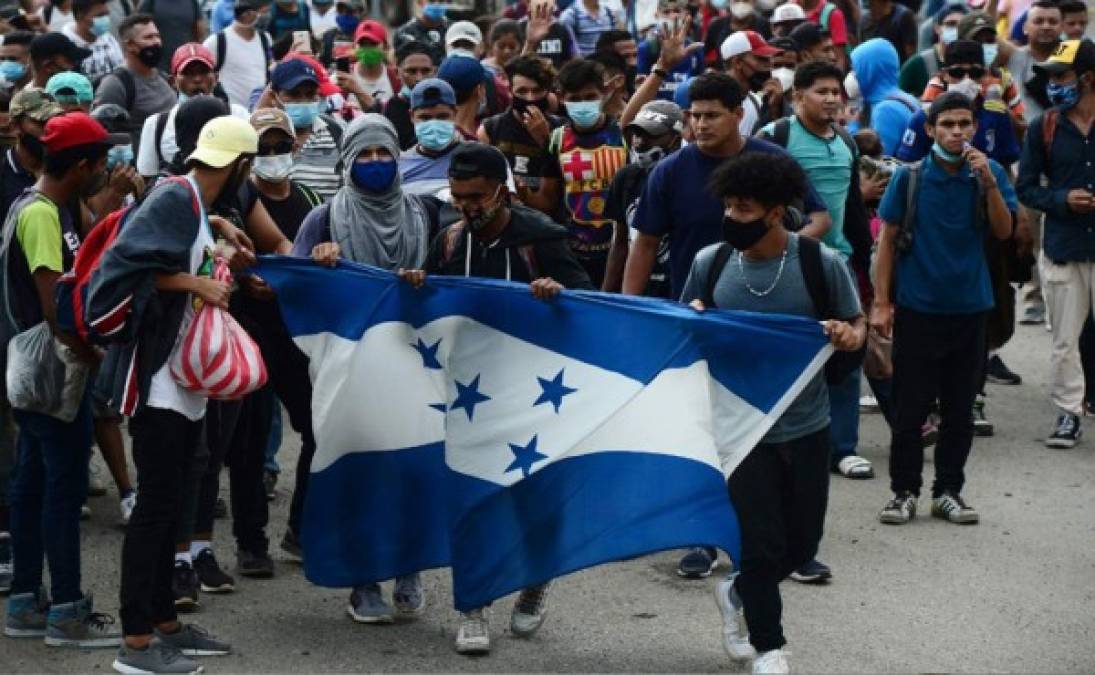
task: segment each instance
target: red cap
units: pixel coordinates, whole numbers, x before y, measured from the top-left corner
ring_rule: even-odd
[[[205,64],[211,69],[215,69],[215,59],[212,53],[200,43],[194,42],[181,45],[174,53],[171,60],[171,73],[176,75],[188,65],[192,62],[199,61]]]
[[[119,138],[108,133],[100,123],[84,112],[71,112],[48,119],[45,125],[45,133],[41,139],[49,153],[56,153],[75,146],[99,143],[104,144],[117,144]]]
[[[383,25],[374,20],[361,21],[356,30],[354,36],[354,42],[357,43],[363,39],[367,39],[379,45],[386,45],[388,39],[387,32]]]
[[[331,82],[329,73],[319,62],[315,57],[309,55],[296,52],[290,52],[282,61],[297,60],[307,63],[314,69],[319,83],[318,92],[320,96],[326,97],[341,93],[341,89],[338,86]]]

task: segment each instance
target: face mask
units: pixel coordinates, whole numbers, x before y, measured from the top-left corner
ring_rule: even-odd
[[[465,222],[472,231],[481,231],[491,224],[504,205],[499,197],[499,200],[492,205],[483,207],[478,213],[470,214],[462,209],[461,213]],[[494,196],[497,198],[502,186],[499,187]]]
[[[410,99],[412,93],[412,89],[405,84],[404,84],[399,93],[399,97],[400,96],[405,99]]]
[[[360,21],[360,20],[357,16],[350,14],[340,14],[335,17],[335,22],[340,32],[345,35],[353,35]]]
[[[666,156],[666,150],[659,146],[654,146],[647,149],[639,150],[633,147],[630,151],[631,161],[643,169],[648,170]]]
[[[1048,83],[1046,87],[1046,93],[1052,104],[1056,106],[1072,107],[1079,101],[1079,81],[1077,80],[1067,84],[1062,84]]]
[[[937,142],[935,142],[932,147],[932,151],[941,159],[949,163],[958,163],[963,161],[963,156],[960,154],[951,153],[944,148]]]
[[[285,112],[293,124],[294,128],[307,128],[312,126],[319,112],[319,104],[315,102],[307,103],[283,103]]]
[[[111,171],[115,166],[131,164],[134,158],[134,153],[131,145],[125,145],[121,146],[117,146],[111,147],[108,151],[106,168]]]
[[[358,62],[365,66],[374,66],[382,64],[385,59],[384,51],[378,47],[359,47],[355,53],[356,58]]]
[[[854,71],[848,73],[844,80],[844,88],[847,95],[850,99],[859,99],[861,95],[859,84]]]
[[[177,96],[178,105],[183,105],[192,98],[185,93],[179,92]]]
[[[976,99],[979,95],[981,90],[979,84],[968,77],[957,83],[947,85],[947,90],[959,93],[971,100]]]
[[[91,27],[91,31],[96,37],[101,36],[110,31],[111,25],[111,21],[109,15],[94,17]]]
[[[795,72],[793,69],[785,67],[781,67],[773,70],[771,74],[773,78],[780,82],[781,86],[785,92],[789,92],[793,86]]]
[[[387,191],[391,188],[397,174],[397,161],[367,161],[365,162],[355,162],[351,170],[351,179],[355,185],[364,191],[379,194]]]
[[[723,223],[724,238],[733,248],[739,251],[749,250],[766,235],[768,228],[764,216],[750,221],[737,221],[725,213]]]
[[[41,161],[45,156],[46,152],[46,148],[43,142],[38,138],[28,133],[24,133],[20,141],[27,153],[37,160]]]
[[[596,125],[600,118],[601,114],[602,103],[599,99],[594,101],[572,102],[566,102],[565,106],[568,116],[578,128],[590,128]]]
[[[709,5],[715,9],[720,10],[724,9],[727,4],[727,0],[709,0]]]
[[[259,156],[254,159],[253,168],[253,172],[261,179],[271,182],[281,182],[287,179],[292,169],[293,163],[293,158],[292,154],[281,154],[283,155],[263,156]]]
[[[944,45],[948,45],[953,42],[958,38],[958,27],[944,26],[941,33],[940,38],[941,41]]]
[[[998,55],[998,45],[994,43],[992,44],[982,44],[983,52],[983,61],[986,68],[991,67]]]
[[[423,12],[423,16],[432,22],[437,23],[444,21],[446,14],[446,6],[441,4],[430,3],[425,6]]]
[[[455,47],[448,50],[446,56],[457,56],[475,59],[478,59],[477,55],[472,50],[459,47]]]
[[[162,45],[154,45],[142,48],[138,53],[138,58],[145,66],[154,67],[159,64],[163,51]]]
[[[771,71],[757,71],[748,77],[748,81],[751,91],[759,91],[763,86],[772,76]]]
[[[455,123],[449,120],[428,120],[415,125],[415,134],[420,145],[426,149],[437,152],[446,148],[452,143],[455,134]]]
[[[534,100],[528,100],[515,96],[514,96],[512,101],[513,109],[519,113],[524,113],[534,108],[544,111],[548,102],[545,96]]]
[[[26,67],[23,63],[15,61],[0,61],[0,74],[8,83],[15,83],[22,79],[26,74]]]

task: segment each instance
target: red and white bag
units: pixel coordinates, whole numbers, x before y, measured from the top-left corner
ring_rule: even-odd
[[[206,302],[198,309],[171,357],[170,370],[175,380],[184,388],[201,393],[213,399],[226,400],[238,399],[261,388],[267,381],[267,371],[258,345],[227,311]],[[231,283],[232,277],[224,258],[217,256],[214,261],[212,278]]]

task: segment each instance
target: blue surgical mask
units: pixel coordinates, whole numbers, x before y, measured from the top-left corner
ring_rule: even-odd
[[[446,6],[438,3],[428,3],[423,10],[423,16],[434,23],[440,23],[445,19],[446,13]]]
[[[14,83],[20,80],[26,75],[27,69],[25,64],[15,61],[0,61],[0,74],[8,83]]]
[[[565,105],[568,117],[573,121],[576,127],[583,129],[589,129],[596,125],[600,118],[602,110],[602,103],[599,99],[594,101],[570,102],[566,102]]]
[[[940,39],[944,45],[948,45],[958,39],[958,30],[956,26],[944,26],[941,32]]]
[[[112,146],[108,151],[106,165],[108,170],[112,170],[115,166],[122,165],[127,165],[132,163],[134,159],[134,153],[131,145]]]
[[[455,135],[455,123],[450,120],[438,120],[434,119],[415,124],[415,134],[420,145],[427,150],[440,151],[448,147],[452,142]]]
[[[393,160],[386,161],[375,161],[355,162],[351,169],[351,180],[358,187],[367,192],[378,194],[386,192],[391,188],[397,174],[398,164]]]
[[[90,30],[96,37],[101,36],[109,32],[111,28],[111,21],[109,15],[104,15],[93,18]]]
[[[984,65],[987,67],[991,67],[998,55],[998,45],[994,43],[990,44],[982,44]]]
[[[185,93],[179,92],[177,97],[178,105],[180,106],[184,104],[192,98]]]
[[[335,17],[335,22],[340,32],[345,35],[353,35],[360,21],[359,17],[351,14],[340,14]]]
[[[957,163],[963,161],[963,156],[960,154],[955,154],[950,152],[945,149],[937,142],[935,142],[932,147],[932,151],[941,159],[949,163]]]
[[[727,0],[709,0],[709,4],[716,10],[722,10],[727,4]]]
[[[293,124],[294,128],[308,128],[312,126],[319,113],[319,105],[316,101],[306,103],[285,103],[284,108],[287,115]]]
[[[1054,106],[1073,107],[1079,100],[1079,81],[1075,80],[1067,84],[1056,84],[1051,82],[1046,85],[1046,92],[1048,97]]]

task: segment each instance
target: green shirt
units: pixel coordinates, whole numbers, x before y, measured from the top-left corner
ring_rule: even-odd
[[[64,272],[62,249],[62,229],[58,207],[47,199],[40,197],[20,211],[16,225],[16,236],[26,258],[31,274],[43,268],[60,274]]]

